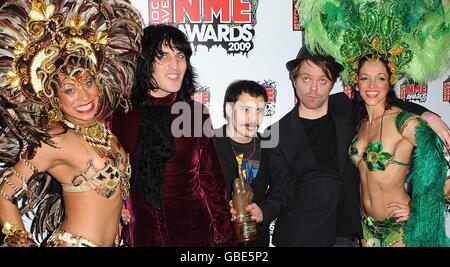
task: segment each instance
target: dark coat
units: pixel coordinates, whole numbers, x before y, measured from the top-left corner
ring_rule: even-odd
[[[297,105],[285,116],[279,122],[280,139],[277,147],[273,149],[272,160],[270,166],[272,173],[272,186],[267,197],[261,204],[264,221],[271,221],[277,217],[272,243],[277,246],[331,246],[336,243],[338,222],[338,205],[341,191],[345,194],[346,206],[352,225],[356,233],[361,236],[359,205],[359,177],[357,169],[350,161],[347,151],[355,132],[351,122],[351,106],[346,96],[342,94],[330,96],[328,113],[331,114],[335,124],[337,140],[337,156],[339,165],[338,172],[324,170],[316,161],[309,146],[308,140],[298,113],[299,105]]]
[[[316,161],[309,146],[308,140],[298,113],[298,104],[278,122],[280,137],[279,145],[272,151],[270,168],[271,172],[271,187],[267,197],[260,205],[263,213],[264,221],[271,221],[277,218],[272,243],[277,246],[332,246],[336,242],[338,227],[338,204],[341,192],[344,193],[346,207],[354,232],[361,239],[360,200],[359,174],[357,168],[352,164],[347,152],[352,140],[356,133],[356,128],[352,122],[352,103],[343,92],[329,96],[329,113],[333,118],[336,130],[337,142],[338,174],[334,171],[324,171]],[[399,100],[398,107],[419,115],[428,110],[417,104]]]
[[[226,137],[226,132],[225,130],[226,126],[224,126],[216,130],[216,144],[224,175],[227,189],[227,198],[231,200],[233,187],[232,186],[234,179],[238,177],[238,168],[234,153],[231,145],[229,137]],[[251,184],[251,187],[254,193],[254,202],[259,205],[266,196],[268,187],[270,183],[270,174],[268,169],[268,165],[270,161],[270,149],[266,148],[261,148],[261,156],[260,167],[257,175],[255,179]],[[258,224],[257,231],[258,229],[258,239],[247,243],[247,246],[265,247],[269,246],[269,223],[262,224]],[[257,142],[261,142],[259,138]]]
[[[211,246],[232,244],[232,237],[231,216],[229,212],[223,175],[213,136],[207,136],[200,131],[201,136],[175,138],[175,155],[167,161],[166,166],[164,183],[160,190],[161,198],[161,208],[157,209],[147,202],[141,194],[132,190],[126,204],[133,218],[125,230],[124,238],[132,246]],[[119,110],[113,114],[113,131],[127,152],[131,152],[132,168],[135,168],[134,151],[139,128],[145,111],[138,107],[128,114],[124,114]],[[208,123],[210,119],[209,114],[199,113],[200,117],[194,112],[192,122],[202,126]],[[189,102],[191,110],[198,109],[201,104],[196,102]]]

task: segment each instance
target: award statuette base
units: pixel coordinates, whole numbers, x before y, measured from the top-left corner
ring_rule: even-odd
[[[233,221],[234,236],[236,241],[239,242],[246,242],[254,240],[258,237],[257,236],[256,222],[251,220],[249,212],[248,215],[240,216],[238,218],[234,223]]]

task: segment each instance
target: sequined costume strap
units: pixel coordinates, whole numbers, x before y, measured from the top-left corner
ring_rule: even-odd
[[[9,167],[4,170],[0,174],[0,194],[1,196],[16,205],[18,199],[23,192],[28,190],[27,179],[18,171],[13,167]],[[28,168],[32,171],[33,175],[37,173],[37,168],[30,163],[26,160],[20,154],[20,161]],[[7,186],[14,190],[14,194],[10,195],[2,189]],[[20,179],[20,185],[16,185],[12,180],[14,176]]]
[[[406,127],[411,120],[416,119],[419,121],[421,125],[427,124],[421,117],[415,114],[411,113],[407,111],[402,111],[398,113],[395,119],[396,128],[399,133],[402,134],[403,134],[403,132]]]

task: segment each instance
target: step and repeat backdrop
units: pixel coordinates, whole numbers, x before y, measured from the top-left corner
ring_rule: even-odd
[[[276,122],[292,109],[295,103],[294,91],[285,66],[286,62],[294,58],[302,45],[302,30],[297,21],[293,0],[139,0],[130,0],[141,13],[146,25],[158,23],[173,23],[187,35],[192,45],[194,52],[192,63],[199,75],[199,86],[194,98],[209,107],[215,129],[221,127],[225,122],[222,111],[224,93],[228,85],[235,80],[242,79],[249,79],[257,81],[265,87],[270,98],[265,113],[265,117],[261,130]],[[446,123],[450,124],[450,72],[437,80],[424,84],[412,84],[406,81],[400,82],[397,91],[399,97],[406,100],[416,102],[441,115]],[[344,91],[349,92],[349,88],[338,82],[331,93]],[[30,218],[24,218],[27,229],[30,225]],[[450,236],[450,220],[447,220],[447,231]]]
[[[146,25],[161,23],[174,24],[187,35],[192,45],[194,52],[192,63],[199,75],[199,87],[195,96],[196,100],[209,106],[215,129],[225,124],[222,111],[223,99],[226,88],[232,81],[239,79],[249,79],[257,81],[266,88],[269,96],[269,102],[266,109],[264,122],[261,129],[265,128],[275,122],[292,109],[295,103],[294,91],[284,64],[295,57],[302,44],[302,30],[298,23],[293,0],[146,0],[132,0],[133,5],[139,9],[144,19]],[[446,75],[437,80],[424,84],[412,84],[407,81],[400,82],[396,94],[403,99],[416,102],[441,115],[446,123],[450,125],[450,70]],[[350,90],[338,82],[332,93]]]
[[[285,63],[295,57],[302,45],[302,29],[298,22],[293,0],[152,0],[132,0],[133,5],[139,9],[144,19],[146,25],[164,23],[173,24],[186,34],[192,45],[194,53],[192,63],[199,75],[199,86],[194,98],[209,107],[214,127],[219,128],[226,122],[222,112],[224,94],[228,85],[236,79],[248,79],[257,81],[266,88],[269,98],[261,131],[281,118],[292,109],[296,101],[293,88],[286,68]],[[447,124],[450,124],[450,70],[447,74],[437,80],[422,84],[414,84],[408,81],[400,81],[396,89],[397,95],[402,99],[418,103],[439,114]],[[350,94],[350,88],[337,81],[332,93],[344,91]],[[450,236],[450,220],[447,220],[447,231]]]

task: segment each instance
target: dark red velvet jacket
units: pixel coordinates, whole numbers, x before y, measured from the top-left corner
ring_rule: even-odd
[[[226,245],[232,243],[232,235],[231,218],[226,201],[226,190],[224,178],[213,137],[208,137],[203,134],[201,137],[175,137],[175,155],[167,161],[164,183],[160,191],[161,195],[161,209],[156,209],[144,199],[140,193],[132,191],[126,202],[127,207],[132,217],[130,224],[125,229],[125,239],[132,246],[208,246],[222,244]],[[141,108],[135,108],[126,115],[120,110],[114,113],[112,125],[113,132],[132,158],[140,124],[145,111]],[[209,114],[194,114],[194,121],[210,124]],[[174,98],[170,95],[156,100],[160,103],[169,104]],[[200,103],[193,102],[189,104],[192,111],[194,106],[199,107]]]

